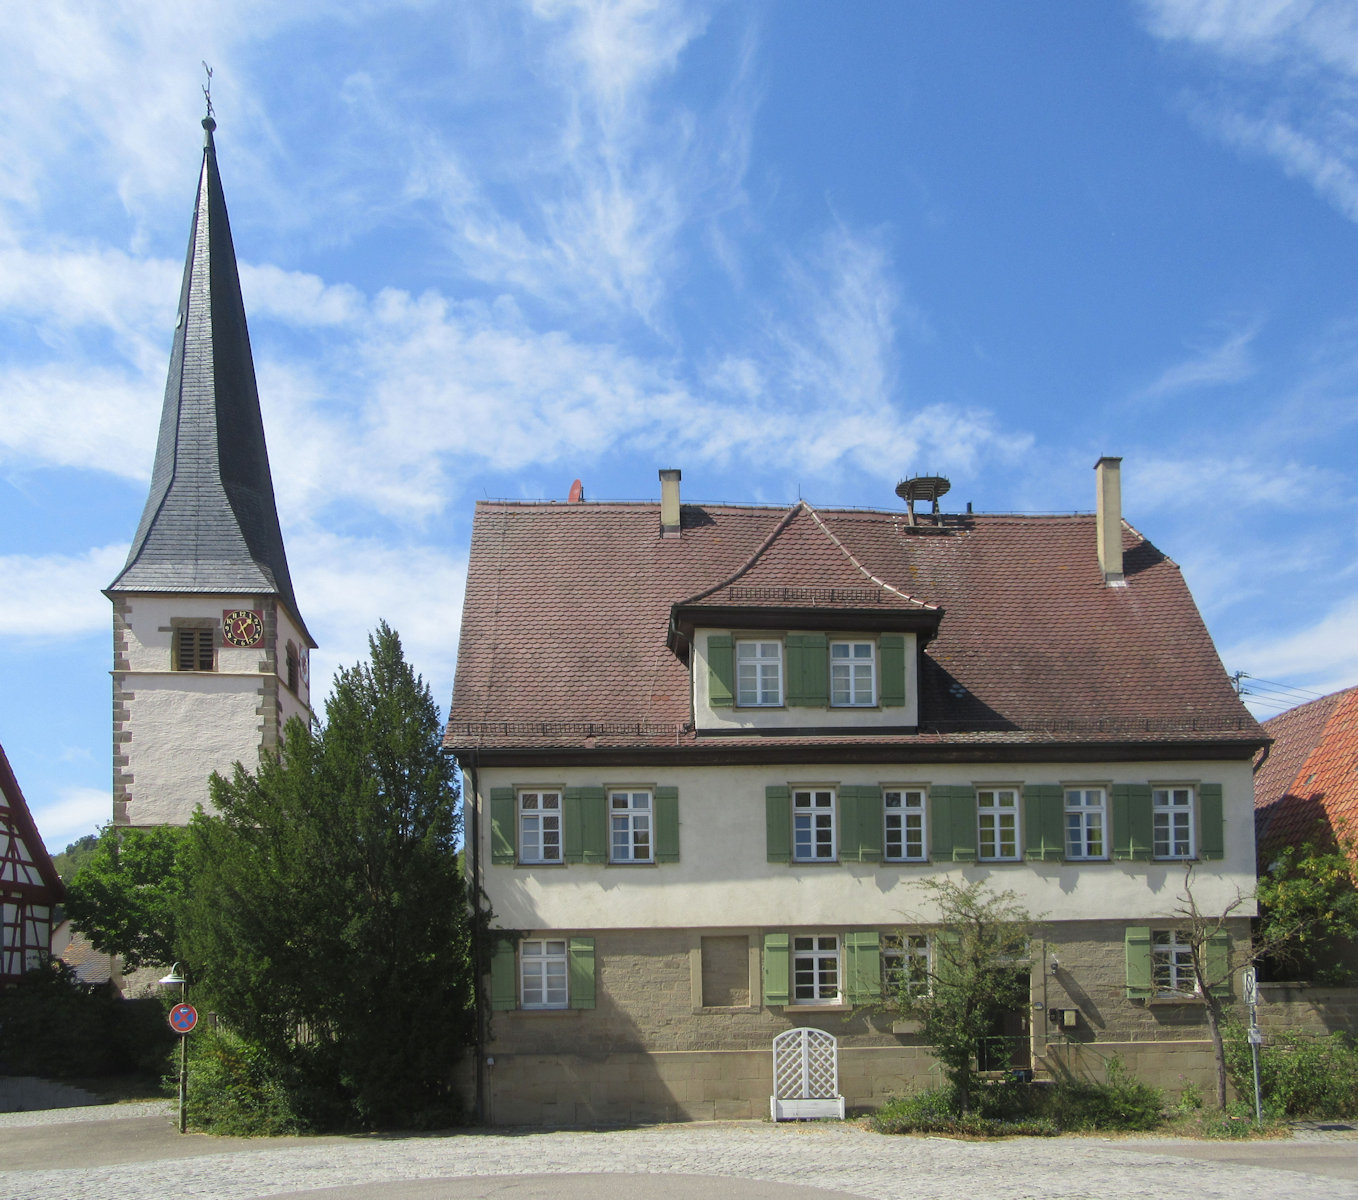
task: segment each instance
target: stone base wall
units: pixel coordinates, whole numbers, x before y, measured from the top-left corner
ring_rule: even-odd
[[[489,1124],[575,1124],[766,1117],[772,1088],[772,1040],[786,1029],[808,1025],[831,1034],[839,1041],[840,1090],[850,1111],[872,1111],[893,1096],[937,1085],[942,1074],[915,1027],[883,1006],[816,1008],[762,1004],[762,930],[595,930],[595,1007],[588,1009],[494,1012],[491,1017],[484,1109]],[[1125,925],[1111,922],[1053,922],[1032,948],[1028,1047],[1038,1076],[1103,1078],[1114,1055],[1135,1076],[1165,1089],[1172,1099],[1189,1082],[1207,1093],[1215,1085],[1212,1054],[1202,1003],[1131,1000],[1126,995]],[[748,937],[749,988],[742,992],[736,938]],[[1052,1013],[1074,1012],[1074,1025],[1053,1023]],[[748,999],[747,1004],[705,1005],[712,999]],[[1231,934],[1246,937],[1249,922],[1241,920]]]
[[[617,1053],[601,1060],[578,1055],[497,1055],[488,1072],[486,1122],[492,1125],[586,1126],[590,1125],[768,1118],[773,1084],[772,1051]],[[1180,1041],[1169,1043],[1113,1043],[1094,1049],[1077,1045],[1055,1046],[1035,1063],[1040,1074],[1104,1079],[1109,1058],[1115,1053],[1136,1077],[1164,1086],[1171,1100],[1190,1082],[1206,1095],[1216,1085],[1210,1041]],[[839,1058],[840,1091],[851,1115],[875,1111],[892,1097],[938,1085],[942,1075],[926,1047],[842,1047]]]
[[[1323,987],[1300,983],[1261,983],[1259,987],[1260,1001],[1258,1008],[1259,1023],[1266,1036],[1269,1031],[1280,1029],[1326,1034],[1336,1032],[1358,1034],[1358,987]]]

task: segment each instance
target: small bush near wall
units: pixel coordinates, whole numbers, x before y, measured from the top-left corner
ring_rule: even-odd
[[[1107,1081],[1070,1080],[1038,1085],[1006,1081],[982,1085],[971,1097],[975,1111],[962,1115],[957,1094],[947,1086],[891,1100],[872,1119],[872,1126],[882,1133],[953,1133],[979,1136],[1036,1135],[1046,1136],[1068,1131],[1109,1130],[1149,1130],[1163,1123],[1165,1099],[1162,1090],[1135,1079],[1116,1058],[1109,1061]]]
[[[160,1076],[177,1039],[165,1021],[165,1008],[156,1000],[122,1000],[106,984],[84,984],[67,965],[53,959],[0,992],[0,1073],[58,1078],[73,1078],[135,1073]]]
[[[304,1111],[306,1093],[295,1073],[225,1028],[207,1028],[193,1034],[190,1047],[187,1117],[193,1128],[214,1134],[232,1136],[273,1136],[311,1132],[315,1127],[312,1115]],[[177,1087],[177,1074],[172,1077]]]
[[[1358,1116],[1358,1047],[1351,1036],[1338,1031],[1327,1035],[1276,1030],[1269,1032],[1260,1054],[1260,1079],[1263,1104],[1274,1116],[1339,1118]],[[1252,1056],[1243,1026],[1233,1025],[1227,1029],[1227,1060],[1233,1083],[1240,1096],[1253,1096]]]

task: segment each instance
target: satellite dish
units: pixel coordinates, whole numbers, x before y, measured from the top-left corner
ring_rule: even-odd
[[[569,503],[580,503],[584,501],[584,491],[582,481],[577,478],[572,484],[568,496]]]

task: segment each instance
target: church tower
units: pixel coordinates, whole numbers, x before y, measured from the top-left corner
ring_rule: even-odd
[[[207,116],[201,169],[150,489],[125,567],[104,593],[113,601],[113,822],[119,826],[186,824],[199,804],[209,807],[208,778],[213,770],[229,775],[236,760],[254,770],[261,752],[277,747],[282,726],[290,716],[310,717],[309,653],[315,646],[297,608],[280,531],[241,291],[213,137],[216,121]]]

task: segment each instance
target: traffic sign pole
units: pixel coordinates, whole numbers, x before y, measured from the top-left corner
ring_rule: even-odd
[[[1243,991],[1249,1014],[1249,1024],[1248,1039],[1251,1049],[1257,1126],[1262,1127],[1261,1081],[1260,1062],[1260,1046],[1262,1042],[1262,1034],[1258,1024],[1257,1010],[1258,1000],[1258,984],[1256,968],[1252,965],[1245,970],[1243,978]]]

